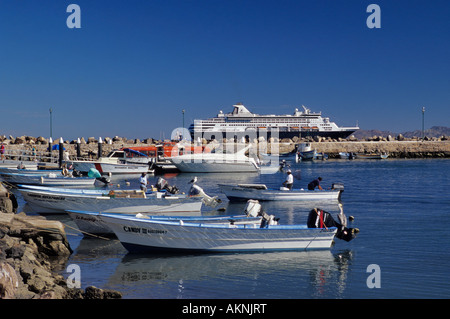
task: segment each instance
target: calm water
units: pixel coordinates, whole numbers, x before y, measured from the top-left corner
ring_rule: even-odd
[[[449,280],[450,248],[450,160],[390,160],[331,160],[322,162],[291,164],[295,177],[295,188],[305,187],[309,181],[319,176],[323,177],[322,185],[329,187],[332,182],[343,182],[345,186],[342,201],[346,215],[356,218],[350,225],[361,229],[357,238],[349,243],[338,240],[331,250],[306,252],[202,255],[140,255],[128,254],[118,241],[87,238],[76,235],[68,235],[74,252],[67,264],[78,264],[81,268],[82,288],[92,285],[121,291],[125,298],[164,298],[169,299],[206,298],[210,299],[271,298],[277,299],[320,298],[450,298]],[[217,187],[218,182],[265,183],[269,186],[279,187],[284,178],[283,172],[270,175],[244,174],[197,174],[200,184],[209,195],[218,195],[223,201],[226,212],[218,212],[210,209],[204,214],[241,214],[245,204],[230,204]],[[339,211],[337,205],[286,203],[263,203],[266,211],[279,217],[284,224],[305,223],[308,211],[317,205],[335,215]],[[187,182],[194,176],[190,174],[166,175],[170,184],[175,185],[186,192],[189,188]],[[367,271],[368,265],[377,264],[380,270],[380,288],[369,288],[366,281],[372,273]],[[70,225],[75,226],[67,216],[54,217]],[[137,186],[136,180],[130,186]],[[77,233],[69,229],[68,233]]]

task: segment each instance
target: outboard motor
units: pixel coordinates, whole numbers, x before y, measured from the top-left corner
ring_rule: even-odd
[[[342,183],[332,183],[331,190],[338,190],[340,191],[338,196],[338,200],[342,199],[341,198],[342,193],[344,190],[344,184]]]
[[[310,211],[308,218],[307,225],[310,228],[322,228],[335,227],[338,229],[336,235],[337,238],[344,240],[348,242],[355,238],[357,233],[359,232],[359,228],[349,228],[341,224],[334,220],[330,213],[324,211],[319,208],[315,208]],[[342,210],[341,212],[341,218],[342,220]]]
[[[72,172],[72,176],[76,177],[80,177],[84,175],[79,171],[75,169],[73,169]]]
[[[248,217],[256,217],[261,216],[262,218],[260,226],[260,228],[264,228],[268,226],[269,225],[277,225],[279,220],[279,218],[275,218],[275,216],[273,215],[268,215],[262,208],[258,200],[248,200],[246,205],[245,212]]]
[[[247,203],[246,207],[244,211],[248,217],[258,217],[261,210],[261,205],[258,200],[251,200],[251,199],[247,201]]]
[[[105,184],[109,184],[110,183],[110,179],[108,177],[102,176],[101,177],[97,177],[96,180],[101,182]]]
[[[166,190],[168,192],[172,194],[177,194],[179,191],[177,187],[175,186],[170,186],[166,180],[161,177],[159,177],[157,181],[156,187],[158,191]]]
[[[214,208],[223,201],[217,198],[217,196],[213,197],[207,195],[201,187],[195,184],[193,184],[190,189],[189,192],[189,196],[199,196],[203,198],[203,202],[205,205],[210,206]]]
[[[343,192],[344,188],[344,184],[342,183],[333,183],[331,189],[336,190],[342,190]]]

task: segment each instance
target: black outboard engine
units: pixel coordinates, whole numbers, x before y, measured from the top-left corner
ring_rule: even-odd
[[[84,175],[79,171],[75,169],[73,169],[72,172],[72,176],[76,177],[80,177]]]
[[[336,233],[336,237],[340,239],[344,240],[348,242],[355,238],[357,233],[359,232],[359,228],[349,228],[341,224],[334,220],[331,214],[318,208],[315,208],[310,211],[308,218],[307,224],[308,228],[322,228],[335,227],[338,229]]]
[[[156,187],[158,191],[166,190],[168,192],[172,194],[177,194],[179,191],[177,187],[175,186],[170,186],[168,182],[164,179],[161,177],[159,177],[156,184]]]
[[[96,180],[102,182],[107,185],[110,183],[110,179],[104,176],[100,176],[102,177],[97,177]]]

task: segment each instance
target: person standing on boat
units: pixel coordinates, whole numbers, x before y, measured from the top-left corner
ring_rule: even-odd
[[[2,161],[5,157],[4,155],[5,151],[5,146],[3,142],[2,142],[0,147],[1,159]]]
[[[320,185],[321,180],[322,182],[322,177],[318,177],[318,178],[312,181],[308,184],[308,190],[314,190],[317,186],[319,190],[323,190],[323,189]]]
[[[290,190],[292,190],[293,186],[293,176],[290,169],[288,169],[287,172],[287,174],[285,182],[283,182],[283,185]]]
[[[140,189],[145,192],[147,191],[148,180],[147,179],[146,173],[145,172],[143,173],[142,174],[140,178]]]

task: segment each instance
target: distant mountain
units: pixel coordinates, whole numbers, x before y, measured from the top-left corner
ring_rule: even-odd
[[[389,135],[395,137],[399,135],[399,133],[389,131],[371,130],[357,130],[353,135],[359,139],[363,139],[375,136],[380,136],[385,137]],[[450,136],[450,127],[438,126],[434,126],[424,131],[425,136],[431,137]],[[404,132],[400,133],[407,138],[416,137],[422,137],[422,130],[414,130],[416,131]]]
[[[450,129],[449,127],[439,126],[434,126],[429,129],[424,131],[424,135],[430,137],[450,136]],[[404,137],[410,138],[414,136],[419,137],[423,136],[422,135],[422,131],[420,130],[414,130],[416,131],[402,133]]]

